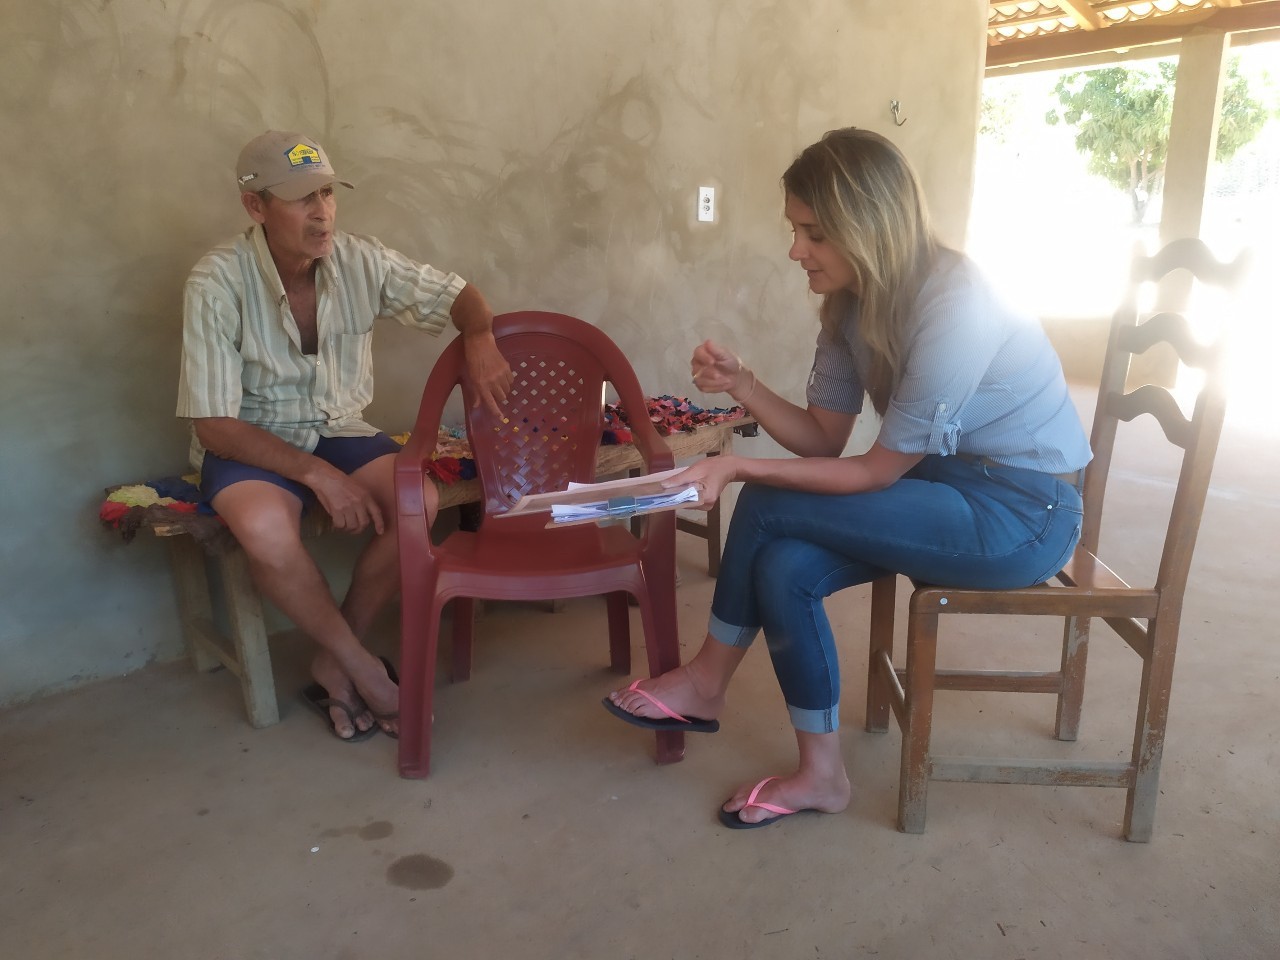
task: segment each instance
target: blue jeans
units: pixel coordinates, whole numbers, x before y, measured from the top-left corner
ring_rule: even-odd
[[[881,491],[843,495],[808,493],[752,484],[743,487],[732,518],[711,610],[709,633],[716,641],[746,648],[762,628],[794,728],[805,732],[828,733],[838,729],[839,673],[835,641],[821,601],[834,592],[894,571],[936,585],[984,588],[1013,588],[1044,582],[1060,571],[1078,541],[1082,519],[1082,502],[1076,487],[1051,475],[1025,469],[973,462],[955,457],[928,456],[897,482]]]

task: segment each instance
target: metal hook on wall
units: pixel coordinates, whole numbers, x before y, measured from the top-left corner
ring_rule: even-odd
[[[890,102],[891,109],[893,114],[895,125],[900,126],[904,125],[907,122],[906,119],[899,119],[900,109],[900,102],[895,99]]]

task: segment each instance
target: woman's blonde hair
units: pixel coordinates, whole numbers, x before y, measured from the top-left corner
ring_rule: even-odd
[[[854,270],[857,292],[842,290],[825,296],[819,313],[826,330],[835,330],[855,297],[859,302],[859,330],[871,350],[870,381],[865,385],[875,408],[882,416],[904,369],[906,348],[913,329],[913,309],[918,294],[936,260],[940,248],[932,232],[924,199],[918,180],[903,154],[887,139],[870,131],[851,127],[831,131],[801,153],[781,177],[786,194],[810,207],[827,242],[842,254]]]

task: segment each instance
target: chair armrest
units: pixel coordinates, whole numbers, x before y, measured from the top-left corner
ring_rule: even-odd
[[[637,434],[633,429],[633,441],[645,462],[647,473],[657,473],[674,468],[675,464],[674,456],[669,448],[655,432],[645,435]]]
[[[427,378],[416,419],[408,441],[397,455],[394,468],[394,486],[398,516],[410,522],[421,517],[419,533],[430,535],[425,525],[426,508],[423,487],[429,473],[428,468],[437,445],[444,408],[457,383],[464,360],[461,336],[457,336],[444,350]]]
[[[403,517],[425,517],[426,512],[423,485],[428,475],[427,466],[431,461],[439,431],[438,425],[433,431],[415,429],[408,441],[396,456],[394,467],[394,485],[398,516]]]

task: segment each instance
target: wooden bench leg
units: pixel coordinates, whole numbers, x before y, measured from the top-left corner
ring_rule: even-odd
[[[280,720],[261,599],[250,577],[247,561],[242,550],[236,547],[218,556],[217,561],[226,598],[228,616],[248,718],[254,727],[270,726]]]
[[[208,672],[220,666],[221,661],[209,648],[214,629],[205,553],[191,536],[176,536],[167,538],[170,565],[174,583],[180,621],[187,650],[197,671]]]
[[[712,508],[707,512],[706,529],[708,564],[708,574],[714,578],[718,577],[720,569],[722,534],[721,529],[721,503],[718,498]]]
[[[678,531],[691,534],[705,539],[707,543],[707,574],[713,578],[718,577],[720,568],[722,536],[721,519],[721,502],[718,500],[705,514],[705,520],[699,520],[678,516],[676,522]],[[727,451],[731,453],[731,433],[726,440]],[[706,457],[718,456],[718,452],[709,452]]]

